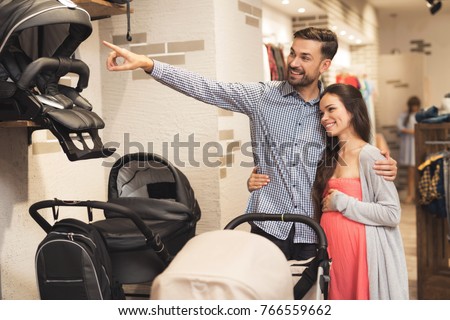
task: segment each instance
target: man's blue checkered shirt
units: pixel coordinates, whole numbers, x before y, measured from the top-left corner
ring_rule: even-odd
[[[151,75],[158,81],[184,94],[206,103],[228,110],[245,114],[249,117],[253,152],[255,164],[260,168],[259,172],[270,176],[270,184],[251,193],[246,213],[283,213],[302,214],[312,217],[314,211],[311,196],[311,191],[315,177],[317,164],[325,147],[325,132],[321,126],[318,104],[319,98],[306,103],[287,81],[274,81],[263,83],[223,83],[207,79],[197,74],[177,68],[167,64],[156,61]],[[286,239],[292,227],[292,223],[269,221],[255,223],[266,232],[280,239]],[[294,243],[316,243],[316,236],[313,230],[302,224],[296,224]]]

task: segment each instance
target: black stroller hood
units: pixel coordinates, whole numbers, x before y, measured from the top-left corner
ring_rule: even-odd
[[[155,172],[166,170],[170,175],[170,179],[164,182],[172,182],[174,186],[173,197],[175,201],[185,204],[187,207],[191,207],[195,199],[194,195],[188,180],[180,170],[172,165],[168,160],[156,154],[150,153],[135,153],[131,154],[126,154],[115,162],[110,172],[108,190],[108,199],[112,199],[125,196],[121,194],[121,192],[118,181],[119,173],[121,170],[128,169],[131,171],[129,179],[135,178],[139,171],[143,172],[147,170],[151,169],[154,176]],[[133,161],[142,162],[136,168],[132,168],[130,165]],[[149,163],[150,163],[149,167],[145,167],[142,163]]]
[[[25,43],[22,40],[22,46],[25,50],[26,47],[37,49],[41,52],[26,52],[31,59],[34,60],[42,56],[60,56],[69,57],[85,39],[89,37],[92,31],[92,27],[89,14],[84,10],[67,0],[2,0],[0,3],[0,20],[2,23],[0,26],[0,54],[7,47],[7,43],[11,37],[26,29],[31,32],[38,27],[52,26],[47,31],[45,30],[42,38],[32,37],[41,43]],[[42,32],[42,30],[35,32]]]
[[[125,155],[116,161],[110,172],[108,186],[108,200],[122,204],[131,205],[144,219],[149,218],[148,215],[153,218],[169,217],[176,220],[184,220],[188,216],[188,220],[197,221],[200,217],[200,210],[193,190],[186,176],[166,159],[154,153],[134,153]]]

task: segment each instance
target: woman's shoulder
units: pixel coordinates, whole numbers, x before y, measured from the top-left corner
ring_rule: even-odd
[[[360,157],[361,161],[365,161],[363,162],[369,161],[373,162],[379,160],[384,160],[386,159],[381,153],[380,149],[368,143],[361,149]]]

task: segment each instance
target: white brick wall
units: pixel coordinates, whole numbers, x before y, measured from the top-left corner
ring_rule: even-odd
[[[239,0],[190,1],[160,0],[133,3],[135,12],[132,16],[132,33],[147,33],[147,44],[167,43],[191,41],[203,41],[204,45],[203,50],[183,52],[185,63],[182,67],[221,81],[259,81],[262,77],[261,61],[262,57],[261,50],[262,40],[260,22],[261,0],[237,1]],[[204,154],[202,149],[206,143],[219,141],[219,130],[233,130],[233,140],[249,141],[248,120],[245,116],[220,117],[217,108],[196,101],[161,85],[153,80],[140,80],[132,81],[131,73],[112,74],[103,69],[102,74],[102,93],[104,101],[104,117],[109,126],[105,130],[107,140],[121,142],[119,153],[123,154],[123,133],[129,133],[130,139],[143,145],[153,142],[154,151],[161,154],[163,144],[172,142],[178,133],[181,141],[187,141],[189,135],[194,134],[196,141],[200,142],[200,147],[196,148],[195,160],[201,162]],[[242,213],[245,208],[248,195],[245,183],[251,169],[247,168],[241,169],[235,163],[226,172],[226,178],[220,179],[220,167],[193,167],[188,164],[185,168],[179,167],[188,177],[196,193],[203,215],[198,225],[198,232],[222,228],[229,218],[224,218],[225,213]],[[100,38],[111,41],[112,36],[126,33],[126,19],[121,15],[100,22]],[[182,150],[181,157],[187,162],[187,153]],[[106,57],[108,49],[102,49],[102,56]],[[168,159],[173,162],[173,155],[169,151]],[[253,19],[249,24],[248,17]],[[220,142],[226,144],[229,140]]]

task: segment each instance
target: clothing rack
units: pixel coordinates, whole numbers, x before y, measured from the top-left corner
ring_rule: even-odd
[[[419,300],[426,299],[450,299],[450,243],[448,238],[449,232],[449,225],[446,219],[439,218],[430,214],[417,202],[416,209],[417,241],[417,295]],[[425,123],[419,123],[415,125],[415,142],[416,164],[419,165],[425,160],[428,155],[444,151],[450,151],[450,123],[429,124]],[[419,179],[419,169],[416,172],[416,186],[418,185]],[[416,200],[420,196],[417,189]]]
[[[425,141],[425,144],[430,145],[450,145],[450,141]]]

